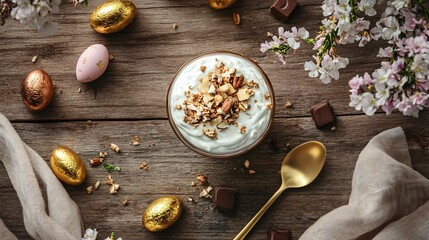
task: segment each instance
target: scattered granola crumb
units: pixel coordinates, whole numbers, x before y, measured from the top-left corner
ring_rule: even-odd
[[[134,136],[133,139],[132,144],[133,146],[137,146],[140,145],[141,141],[141,138],[138,136]]]
[[[33,57],[31,61],[32,63],[36,63],[38,58],[38,56],[36,55],[34,56]]]
[[[118,192],[118,190],[120,186],[119,184],[114,184],[112,185],[111,186],[109,192],[109,194],[114,195],[112,194],[117,194]]]
[[[192,197],[188,196],[188,201],[191,202],[196,202]]]
[[[252,175],[256,173],[256,171],[255,170],[249,169],[249,174]]]
[[[250,166],[250,161],[249,160],[245,160],[244,162],[244,166],[248,169]]]
[[[233,11],[232,15],[233,23],[236,25],[240,25],[241,21],[241,18],[239,13],[235,11]]]
[[[272,37],[274,35],[270,32],[267,32],[267,37]]]
[[[217,135],[216,129],[212,129],[204,128],[203,130],[203,134],[210,138],[214,139],[218,136]]]
[[[332,126],[330,130],[332,131],[336,131],[337,130],[335,126],[333,126],[333,128]]]
[[[149,169],[149,166],[147,162],[143,161],[140,165],[140,169],[147,170]]]
[[[113,55],[109,53],[109,60],[113,60],[114,58],[114,56]]]
[[[288,142],[286,145],[286,148],[290,148],[291,146],[292,145]]]
[[[93,186],[88,186],[86,189],[88,194],[90,194],[94,191]]]
[[[196,185],[194,181],[191,181],[191,186],[195,187]]]
[[[107,178],[106,179],[106,184],[109,185],[113,185],[114,181],[110,174],[109,174]]]
[[[196,177],[196,178],[199,182],[201,186],[205,186],[207,183],[208,177],[202,174],[198,174]]]
[[[176,23],[172,23],[174,24],[172,25],[174,30],[176,30],[178,26],[179,25],[175,22]]]
[[[129,202],[128,198],[126,198],[121,202],[123,206],[128,206]]]
[[[199,195],[200,198],[212,198],[211,194],[210,194],[213,188],[210,186],[206,187],[208,188],[203,188],[203,189]]]
[[[204,66],[203,64],[201,67],[200,65],[200,70],[203,72],[205,72],[206,68],[205,64]]]
[[[242,134],[244,134],[246,132],[247,128],[244,124],[242,127],[241,125],[240,132]]]
[[[273,108],[273,104],[271,103],[266,103],[266,105],[267,109],[272,110]]]
[[[97,181],[94,186],[94,191],[98,189],[100,185],[100,180],[97,180]]]
[[[91,167],[95,167],[101,165],[101,163],[102,163],[104,159],[102,158],[94,158],[90,159],[89,163]]]
[[[120,149],[116,144],[112,143],[111,142],[110,147],[111,149],[117,153],[121,152],[120,151]]]
[[[77,92],[80,93],[81,93],[81,88],[78,88]]]
[[[106,152],[99,152],[99,156],[100,158],[104,158],[107,157],[108,153]]]
[[[271,97],[270,94],[266,93],[268,94],[264,94],[264,98],[267,100]]]
[[[183,109],[182,108],[182,105],[180,104],[176,104],[175,108],[179,110]]]
[[[285,107],[288,108],[292,106],[292,103],[290,101],[286,101],[285,103]]]

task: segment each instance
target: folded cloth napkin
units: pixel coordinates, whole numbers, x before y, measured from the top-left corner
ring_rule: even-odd
[[[332,211],[322,217],[301,236],[300,240],[339,240],[362,239],[389,240],[429,240],[429,180],[411,168],[411,161],[405,136],[402,128],[398,127],[383,132],[374,137],[359,155],[353,176],[352,185],[352,192],[348,204]]]
[[[32,149],[25,144],[20,138],[6,117],[0,113],[0,159],[3,163],[13,186],[16,191],[22,206],[25,227],[29,235],[37,240],[55,240],[59,239],[63,240],[80,239],[83,227],[79,208],[76,204],[70,197],[44,160]],[[0,219],[0,238],[4,240],[17,239],[6,227]]]

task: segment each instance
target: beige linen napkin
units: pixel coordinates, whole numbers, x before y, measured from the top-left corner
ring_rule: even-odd
[[[13,186],[16,191],[22,206],[25,227],[29,235],[35,239],[46,240],[60,240],[80,239],[83,227],[79,209],[74,201],[70,197],[45,161],[32,149],[25,144],[20,138],[8,120],[0,112],[0,159],[3,163]],[[0,236],[1,240],[17,239],[6,227],[0,219]]]
[[[390,240],[429,240],[429,180],[411,168],[411,161],[405,136],[402,128],[398,127],[383,132],[374,137],[367,145],[359,156],[355,169],[352,182],[352,192],[348,204],[332,211],[322,217],[301,236],[300,240],[338,240],[361,239]]]

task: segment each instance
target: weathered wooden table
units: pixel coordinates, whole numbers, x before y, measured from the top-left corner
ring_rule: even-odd
[[[66,2],[61,5],[61,15],[57,16],[61,30],[53,37],[43,38],[31,27],[10,21],[0,29],[0,50],[2,59],[0,63],[0,111],[10,119],[23,140],[47,161],[51,150],[60,143],[76,150],[86,162],[88,174],[86,182],[78,187],[65,186],[74,201],[79,205],[86,228],[98,228],[102,240],[113,230],[125,240],[138,239],[232,239],[277,189],[280,183],[278,172],[282,159],[289,150],[285,147],[289,143],[292,147],[309,140],[318,140],[326,145],[328,152],[326,164],[317,180],[306,188],[287,190],[269,210],[249,235],[249,239],[264,239],[268,227],[291,228],[295,240],[320,217],[335,208],[347,203],[351,188],[351,180],[357,156],[372,136],[384,130],[401,125],[406,133],[414,168],[429,178],[429,114],[427,110],[417,119],[397,113],[387,116],[382,112],[370,118],[349,107],[348,80],[356,74],[374,70],[380,65],[375,55],[382,43],[372,42],[362,49],[355,45],[340,47],[340,54],[349,57],[351,63],[346,70],[341,71],[341,79],[328,85],[309,78],[303,68],[303,63],[311,58],[312,50],[307,45],[288,58],[288,63],[284,66],[275,61],[272,55],[267,57],[259,51],[259,44],[267,39],[266,31],[276,32],[278,27],[305,26],[313,37],[322,18],[319,0],[299,1],[300,6],[286,25],[274,20],[268,11],[271,1],[259,0],[241,0],[230,9],[219,11],[211,10],[205,0],[136,0],[138,15],[132,24],[121,32],[109,35],[101,35],[94,32],[88,25],[89,14],[102,0],[91,0],[88,7],[79,6],[75,8]],[[177,69],[192,56],[215,50],[227,50],[242,53],[256,60],[270,77],[275,89],[277,108],[273,127],[267,138],[255,149],[243,156],[228,160],[211,159],[192,152],[175,136],[166,118],[165,101],[167,88]],[[174,226],[162,233],[150,233],[141,226],[142,212],[154,199],[163,195],[176,195],[184,201],[185,213]],[[53,79],[55,88],[54,100],[44,112],[30,113],[22,102],[20,94],[21,81],[29,71],[40,68],[48,72]],[[104,43],[114,57],[105,74],[92,84],[80,84],[75,81],[75,65],[80,53],[93,43]],[[214,209],[211,201],[197,198],[201,188],[190,186],[197,173],[202,173],[209,177],[210,185],[233,187],[239,190],[238,208],[231,214],[223,214]],[[20,204],[4,168],[0,166],[0,216],[8,227],[21,239],[29,239],[24,227]],[[316,129],[309,114],[309,107],[323,99],[329,99],[338,117],[336,131],[323,131]],[[109,195],[104,180],[108,174],[102,167],[90,168],[87,160],[98,155],[103,150],[110,152],[107,161],[122,166],[122,172],[111,174],[121,186],[119,195]],[[98,180],[103,183],[99,190],[89,196],[85,188]],[[241,14],[242,24],[237,26],[232,23],[231,15],[234,9]],[[241,171],[246,158],[257,173],[252,175]],[[107,147],[113,142],[120,146],[122,153],[116,155]],[[133,147],[130,143],[135,135],[142,137],[141,145]],[[283,147],[276,151],[269,143],[274,138]],[[138,168],[143,160],[150,164],[147,171]],[[129,206],[122,206],[121,201],[129,198]],[[35,64],[30,61],[34,55],[40,56]],[[294,104],[289,109],[284,106],[287,100]],[[188,197],[196,198],[196,203],[187,201]],[[172,26],[175,22],[179,25],[175,31]]]

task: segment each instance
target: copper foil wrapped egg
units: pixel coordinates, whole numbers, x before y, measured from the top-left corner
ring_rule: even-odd
[[[117,32],[121,30],[131,23],[136,15],[137,11],[137,8],[134,3],[129,0],[110,0],[98,6],[92,13],[90,17],[90,25],[95,31],[99,33],[106,34]]]
[[[211,8],[218,10],[227,8],[234,4],[237,1],[235,0],[208,0],[208,2]]]
[[[45,71],[41,70],[34,70],[27,75],[22,82],[21,89],[21,95],[24,103],[30,110],[35,111],[40,111],[47,107],[51,101],[54,93],[52,81],[50,77]]]
[[[86,175],[86,171],[85,166],[79,155],[75,153],[72,149],[64,146],[57,146],[51,153],[50,158],[50,162],[53,173],[64,183],[70,185],[78,185],[82,183],[85,179]]]
[[[177,221],[181,214],[183,209],[183,206],[181,202],[177,197],[173,196],[165,196],[157,199],[149,205],[146,209],[143,214],[142,223],[144,227],[148,230],[152,232],[157,232],[165,230]]]

